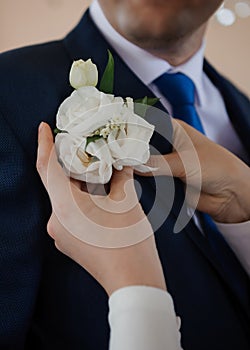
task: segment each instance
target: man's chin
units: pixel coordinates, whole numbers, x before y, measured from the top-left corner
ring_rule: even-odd
[[[127,21],[127,18],[121,16],[116,28],[121,35],[134,44],[146,50],[162,50],[170,48],[188,35],[193,29],[192,23],[188,23],[187,25],[178,25],[178,21],[176,19],[175,23],[170,24],[170,23],[165,24],[159,23],[150,25],[149,21]]]
[[[137,36],[135,32],[126,35],[126,39],[133,43],[134,44],[147,51],[154,52],[163,52],[172,48],[185,38],[186,35],[183,33],[175,34],[174,36],[168,35],[163,35],[152,36],[152,33],[141,35],[141,33],[140,32]]]

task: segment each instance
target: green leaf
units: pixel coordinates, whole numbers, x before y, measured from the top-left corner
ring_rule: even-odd
[[[100,82],[99,89],[101,91],[108,94],[113,94],[114,84],[114,59],[112,54],[108,49],[108,62],[105,69],[102,77]]]
[[[135,113],[143,118],[145,117],[147,109],[148,109],[148,105],[144,103],[140,102],[136,102],[138,103],[135,103],[134,107],[134,111]]]
[[[152,97],[147,97],[147,105],[150,106],[154,106],[159,100],[160,102],[160,98]]]
[[[54,134],[56,135],[60,133],[67,133],[67,131],[61,130],[57,128],[54,129]]]
[[[144,104],[150,106],[152,106],[156,104],[160,99],[160,98],[153,97],[149,97],[145,96],[144,98],[135,100],[134,102],[137,103]]]
[[[139,115],[144,118],[146,114],[147,110],[149,107],[154,105],[160,100],[159,98],[149,97],[145,96],[144,98],[135,100],[135,113]]]
[[[85,150],[87,147],[90,142],[94,142],[99,139],[103,137],[99,135],[93,135],[95,136],[91,136],[87,137],[86,141],[86,145]]]

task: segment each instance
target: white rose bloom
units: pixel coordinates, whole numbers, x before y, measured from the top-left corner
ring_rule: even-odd
[[[132,166],[136,169],[142,171],[147,171],[150,169],[147,167],[136,167],[147,162],[150,156],[149,147],[149,142],[154,130],[154,126],[150,124],[142,118],[133,112],[133,105],[129,101],[128,107],[124,107],[124,112],[123,119],[126,123],[126,130],[120,131],[117,136],[113,133],[110,134],[108,138],[108,142],[112,157],[116,160],[113,165],[116,169],[121,170],[125,166]]]
[[[67,132],[58,134],[55,141],[59,159],[68,175],[74,178],[92,183],[106,183],[110,180],[112,173],[112,166],[119,170],[126,166],[131,166],[141,171],[149,171],[149,168],[143,165],[148,161],[150,155],[149,150],[149,142],[155,128],[139,116],[134,113],[134,104],[132,98],[127,98],[125,103],[121,97],[115,97],[110,94],[105,94],[99,91],[94,87],[87,86],[79,88],[75,91],[63,102],[59,108],[57,116],[57,127]],[[97,134],[103,137],[89,143],[86,148],[86,138]]]
[[[114,115],[119,115],[123,107],[124,103],[123,99],[110,94],[105,94],[101,92],[94,87],[88,87],[87,86],[74,91],[68,98],[67,97],[58,109],[57,118],[57,125],[58,129],[67,131],[71,133],[79,133],[87,136],[100,127],[104,126]]]
[[[55,142],[56,151],[58,155],[58,158],[68,176],[74,177],[79,174],[83,171],[83,163],[77,155],[78,149],[85,149],[86,143],[86,138],[78,137],[72,135],[68,133],[61,133],[56,135]]]
[[[92,63],[91,59],[86,60],[88,61],[84,61],[81,59],[77,61],[74,61],[71,68],[69,77],[70,83],[73,88],[77,89],[84,86],[96,86],[98,81],[98,71],[96,65]]]
[[[58,155],[58,159],[67,175],[78,180],[85,181],[91,183],[98,183],[105,184],[110,180],[112,173],[112,158],[108,149],[106,142],[102,139],[90,143],[87,147],[88,153],[95,157],[88,162],[87,154],[85,153],[86,139],[79,136],[71,135],[68,133],[59,133],[56,137],[55,141],[56,151]]]

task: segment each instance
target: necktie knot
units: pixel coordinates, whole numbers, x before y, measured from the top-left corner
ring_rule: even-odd
[[[173,109],[172,111],[175,118],[181,119],[201,132],[204,133],[204,131],[199,117],[196,111],[195,106],[195,86],[193,82],[189,77],[184,74],[180,73],[172,74],[165,73],[155,80],[154,83],[158,88],[164,97],[165,96],[170,103]]]
[[[170,73],[164,73],[158,78],[153,82],[163,94],[168,99],[172,106],[185,105],[194,105],[195,91],[195,86],[192,80],[187,76],[182,73],[168,74]]]

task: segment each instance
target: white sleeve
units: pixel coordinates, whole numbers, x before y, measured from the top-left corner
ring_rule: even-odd
[[[217,227],[236,255],[244,268],[250,277],[250,221],[236,224],[228,224],[216,223]]]
[[[180,319],[175,314],[173,301],[169,293],[158,288],[143,286],[130,286],[119,289],[112,294],[109,300],[109,321],[111,329],[110,342],[109,350],[181,350],[180,337]]]

